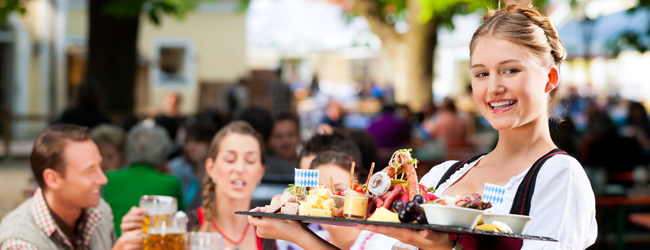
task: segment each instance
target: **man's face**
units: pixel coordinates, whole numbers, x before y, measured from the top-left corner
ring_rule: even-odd
[[[102,158],[96,145],[92,140],[79,142],[71,141],[66,144],[63,154],[63,168],[66,170],[62,176],[58,176],[55,187],[48,187],[64,200],[65,203],[75,207],[88,208],[99,206],[101,187],[107,183],[107,179],[102,170],[101,166]]]
[[[185,150],[188,157],[192,164],[203,164],[208,157],[209,145],[208,143],[204,142],[197,141],[192,139],[188,139],[185,146]]]
[[[300,141],[298,129],[295,122],[291,120],[279,120],[274,125],[273,132],[271,136],[269,141],[269,145],[274,152],[280,157],[290,160],[294,160],[296,157],[296,148]]]

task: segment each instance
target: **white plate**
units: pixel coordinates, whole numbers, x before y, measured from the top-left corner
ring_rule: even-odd
[[[461,207],[444,205],[434,204],[423,204],[419,206],[424,210],[428,223],[431,224],[447,226],[456,226],[473,229],[478,221],[485,212],[481,210]]]
[[[493,224],[493,221],[499,221],[505,223],[512,229],[513,233],[520,234],[524,234],[528,227],[532,218],[533,217],[521,215],[505,214],[496,214],[486,213],[482,215],[482,219],[484,224]]]

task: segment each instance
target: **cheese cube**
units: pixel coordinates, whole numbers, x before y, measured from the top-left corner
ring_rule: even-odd
[[[331,208],[330,210],[332,213],[333,215],[337,210],[337,208],[335,207]]]
[[[307,202],[311,203],[315,208],[320,208],[322,203],[324,202],[324,199],[321,198],[317,195],[311,195],[308,198]]]
[[[321,206],[322,206],[322,209],[329,210],[330,210],[330,209],[335,207],[335,203],[333,199],[328,199],[324,201]]]
[[[299,215],[304,216],[309,216],[312,208],[312,204],[308,202],[301,202],[299,206]]]
[[[332,213],[330,210],[328,210],[312,208],[310,212],[310,216],[321,217],[331,217]]]
[[[332,195],[331,191],[329,189],[325,188],[321,188],[316,191],[316,193],[317,195],[326,200],[330,198]]]

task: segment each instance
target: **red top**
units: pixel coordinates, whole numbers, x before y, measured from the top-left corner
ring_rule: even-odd
[[[203,207],[199,207],[197,211],[200,226],[203,226],[204,222],[204,220]],[[261,238],[259,236],[258,237],[256,232],[256,236],[257,248],[259,250],[263,250],[263,246]],[[256,230],[256,227],[253,228]]]

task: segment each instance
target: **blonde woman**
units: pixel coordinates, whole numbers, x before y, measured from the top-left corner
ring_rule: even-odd
[[[482,193],[485,182],[501,186],[506,190],[503,203],[493,205],[490,212],[500,214],[524,214],[533,217],[527,234],[557,238],[560,242],[526,241],[492,237],[475,237],[451,234],[427,230],[417,231],[406,229],[359,224],[358,229],[381,233],[422,249],[450,249],[454,248],[471,249],[585,249],[595,242],[597,234],[597,227],[595,219],[595,198],[588,179],[580,163],[557,148],[551,139],[548,122],[550,107],[559,86],[559,67],[567,55],[554,24],[532,7],[512,5],[501,10],[489,12],[484,18],[484,22],[473,35],[470,45],[470,65],[472,76],[473,97],[482,114],[499,133],[498,144],[492,152],[459,162],[454,161],[446,162],[433,168],[420,182],[427,186],[436,187],[436,196],[455,195],[474,192]],[[334,249],[307,232],[294,233],[299,226],[292,222],[248,217],[250,222],[258,227],[258,234],[263,237],[284,239],[314,246],[309,249]],[[283,235],[284,230],[293,232]]]

